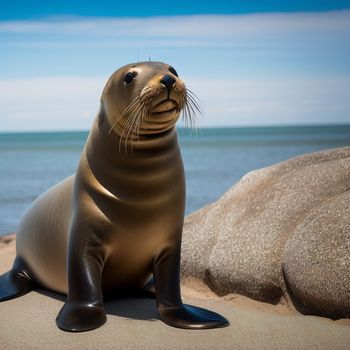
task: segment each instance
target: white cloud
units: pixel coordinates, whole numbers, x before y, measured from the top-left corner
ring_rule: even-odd
[[[188,77],[185,81],[203,102],[204,118],[200,118],[199,126],[295,124],[334,122],[332,123],[350,122],[350,102],[347,89],[350,85],[350,77],[338,78],[278,79],[225,80],[201,79],[193,77]],[[98,110],[100,95],[107,77],[70,77],[50,78],[42,78],[7,80],[0,80],[0,102],[1,130],[72,130],[89,129],[93,119]]]
[[[287,13],[217,16],[187,16],[136,18],[84,18],[70,17],[31,21],[0,21],[0,49],[7,49],[6,55],[0,55],[0,74],[9,78],[0,80],[0,130],[88,129],[99,107],[99,99],[106,77],[90,75],[100,75],[136,58],[147,59],[149,55],[161,60],[172,62],[184,76],[184,80],[202,100],[205,114],[199,125],[205,126],[224,125],[293,124],[335,122],[350,122],[350,46],[350,10],[318,13]],[[24,79],[11,79],[12,75],[29,77]],[[50,77],[63,72],[67,77]],[[29,78],[36,74],[47,77]]]
[[[55,33],[79,33],[87,35],[92,33],[108,35],[114,33],[129,36],[135,35],[169,37],[169,36],[184,37],[192,36],[205,37],[225,36],[229,37],[233,34],[241,36],[243,31],[247,33],[276,32],[280,33],[310,30],[318,31],[328,31],[338,29],[344,31],[350,28],[349,20],[350,14],[349,9],[344,11],[296,13],[265,13],[241,15],[202,15],[158,17],[132,18],[64,17],[49,18],[45,20],[13,20],[0,22],[0,32],[26,33],[30,32]]]
[[[349,97],[350,77],[326,77],[321,78],[269,79],[253,79],[213,80],[193,80],[191,84],[203,101],[207,117],[203,120],[202,126],[225,125],[269,125],[327,123],[350,123],[350,102]]]
[[[88,129],[94,116],[97,112],[99,107],[99,99],[106,79],[99,77],[54,77],[48,78],[12,79],[0,80],[0,110],[1,122],[0,129],[5,130],[67,130]]]
[[[342,11],[306,13],[272,13],[237,15],[203,15],[181,16],[136,18],[106,18],[60,17],[34,21],[30,20],[0,21],[0,34],[5,35],[25,34],[27,39],[7,42],[6,45],[30,45],[34,47],[39,45],[48,46],[72,45],[72,42],[87,46],[92,45],[111,46],[109,45],[142,46],[146,45],[203,46],[211,44],[238,47],[251,45],[253,40],[254,45],[266,46],[266,39],[272,38],[281,44],[286,44],[286,38],[291,35],[300,38],[299,44],[303,45],[305,33],[317,36],[343,34],[350,35],[350,10]],[[55,35],[55,41],[47,41],[47,35]],[[73,35],[72,41],[59,41],[64,38],[68,39]],[[76,38],[86,40],[80,41]],[[29,40],[27,36],[32,36]]]

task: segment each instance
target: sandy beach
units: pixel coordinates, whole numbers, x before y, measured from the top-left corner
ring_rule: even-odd
[[[192,331],[177,329],[166,325],[158,319],[154,299],[125,299],[106,302],[107,323],[97,330],[77,334],[62,332],[56,327],[55,318],[65,298],[60,295],[41,290],[33,291],[20,298],[0,303],[0,329],[1,349],[142,349],[339,349],[346,350],[350,348],[350,320],[333,321],[326,318],[301,315],[290,307],[286,301],[275,305],[260,302],[235,294],[231,294],[221,297],[216,295],[203,283],[193,279],[187,279],[182,285],[182,293],[185,302],[215,310],[230,320],[230,326],[226,328],[201,331]],[[15,255],[15,235],[0,238],[0,275],[10,269]]]

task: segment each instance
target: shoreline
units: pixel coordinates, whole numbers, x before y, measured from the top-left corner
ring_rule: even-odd
[[[331,127],[338,128],[350,128],[350,123],[346,122],[340,122],[338,123],[321,123],[289,124],[278,124],[242,125],[205,125],[199,128],[199,130],[205,130],[203,131],[212,130],[238,130],[240,131],[245,130],[250,131],[256,129],[271,129],[280,130],[286,128],[292,128],[296,130],[303,128],[309,128],[313,130],[316,128],[327,128]],[[0,130],[0,136],[5,135],[13,135],[36,134],[60,134],[64,133],[79,134],[88,134],[91,129],[71,129],[63,130],[65,129],[54,130],[46,129],[20,130],[19,131],[17,127],[16,130]],[[183,125],[176,127],[181,132],[187,132],[188,128]]]

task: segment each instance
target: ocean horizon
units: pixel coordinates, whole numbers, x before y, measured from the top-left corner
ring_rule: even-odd
[[[248,172],[277,163],[302,154],[338,147],[350,146],[350,124],[337,125],[277,126],[245,127],[201,128],[196,133],[178,127],[179,141],[185,167],[187,191],[186,202],[186,215],[216,200]],[[39,131],[37,132],[0,132],[0,236],[15,231],[23,213],[33,200],[58,182],[76,171],[81,152],[89,131]]]

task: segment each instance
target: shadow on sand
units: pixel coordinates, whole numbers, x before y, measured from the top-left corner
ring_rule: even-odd
[[[123,296],[113,299],[109,298],[104,302],[104,306],[107,314],[125,318],[140,320],[144,320],[153,321],[160,319],[158,313],[156,306],[156,302],[154,298],[134,296],[130,297]],[[40,294],[60,301],[65,302],[66,298],[66,295],[61,294],[46,290],[42,289],[35,289],[35,293],[36,292]]]

